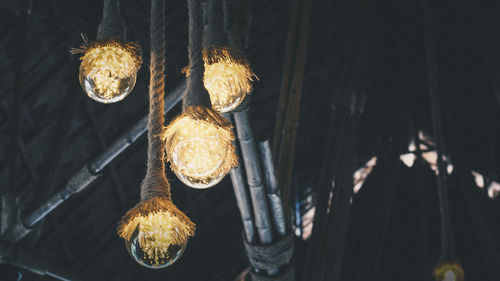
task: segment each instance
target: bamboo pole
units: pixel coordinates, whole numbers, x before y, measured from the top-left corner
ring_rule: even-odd
[[[11,227],[4,235],[4,239],[11,243],[15,243],[20,240],[32,231],[32,227],[53,211],[70,197],[84,190],[100,176],[100,172],[114,159],[124,151],[147,131],[147,115],[138,122],[121,137],[119,138],[105,151],[89,163],[83,166],[69,178],[65,186],[53,195],[39,207],[31,213]],[[165,112],[170,111],[181,99],[185,86],[185,82],[170,93],[166,98],[165,105]]]

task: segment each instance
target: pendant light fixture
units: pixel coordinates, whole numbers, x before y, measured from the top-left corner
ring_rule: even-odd
[[[445,262],[438,264],[435,268],[433,272],[433,276],[435,280],[440,281],[463,281],[464,279],[464,271],[460,263],[456,262]]]
[[[202,21],[202,10],[200,0],[187,0],[189,11],[189,55],[190,67],[186,90],[183,95],[183,113],[172,121],[166,130],[165,138],[167,153],[167,159],[170,163],[172,170],[183,183],[194,188],[206,188],[216,185],[228,173],[231,168],[237,166],[237,158],[233,144],[234,136],[231,123],[218,113],[211,109],[211,98],[203,84],[204,66],[202,51],[203,30]]]
[[[89,43],[87,36],[83,36],[84,44],[79,48],[75,48],[70,51],[73,53],[82,53],[79,78],[82,87],[84,91],[88,96],[96,101],[103,103],[113,103],[122,100],[131,92],[135,85],[137,72],[142,64],[141,51],[139,45],[135,42],[127,42],[123,41],[125,28],[119,12],[119,0],[104,0],[103,17],[102,22],[100,23],[97,35],[97,41]]]
[[[204,85],[210,95],[212,109],[222,113],[225,113],[233,110],[241,104],[247,94],[250,94],[252,90],[252,83],[257,77],[250,68],[250,64],[242,51],[229,47],[228,41],[223,28],[223,13],[222,0],[208,0],[206,4],[207,6],[207,25],[205,29],[203,57],[204,65],[205,69],[204,74]],[[189,70],[187,67],[183,71],[189,76]]]
[[[443,128],[440,99],[438,71],[435,55],[436,49],[433,33],[433,22],[431,18],[431,6],[432,0],[422,0],[422,12],[426,54],[427,76],[429,87],[429,91],[432,125],[435,139],[435,143],[437,158],[436,164],[437,168],[436,174],[437,178],[437,188],[441,228],[441,238],[440,261],[434,269],[433,276],[436,281],[464,281],[464,271],[456,257],[455,240],[450,214],[448,191],[448,175],[445,151],[445,143],[443,133]]]
[[[151,0],[151,53],[149,99],[148,138],[148,153],[147,172],[141,186],[141,201],[124,216],[118,227],[118,235],[125,240],[126,246],[128,251],[135,261],[144,266],[157,269],[166,267],[177,261],[184,252],[189,237],[194,235],[195,225],[188,217],[175,206],[171,199],[170,186],[164,172],[164,144],[162,137],[164,126],[165,56],[165,27],[164,0]]]

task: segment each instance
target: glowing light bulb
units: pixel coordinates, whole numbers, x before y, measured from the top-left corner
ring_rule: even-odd
[[[137,216],[131,220],[124,229],[123,233],[128,233],[124,235],[126,247],[129,253],[134,260],[145,267],[156,269],[164,268],[174,263],[181,257],[185,250],[188,239],[192,234],[194,230],[191,230],[191,226],[184,223],[178,218],[165,211],[152,212],[147,215],[141,215]]]
[[[80,73],[79,77],[80,83],[83,89],[90,98],[102,103],[113,103],[122,100],[131,92],[135,85],[137,72],[142,62],[139,53],[139,47],[132,43],[125,43],[112,39],[101,42],[95,42],[87,46],[83,46],[81,50],[84,54],[81,58]]]
[[[433,274],[435,280],[438,281],[463,281],[464,279],[464,272],[462,267],[461,266],[458,262],[444,262],[446,263],[441,263],[435,267]]]
[[[238,51],[214,47],[210,47],[204,51],[204,65],[205,69],[204,76],[204,85],[210,95],[212,109],[222,113],[231,111],[238,107],[244,99],[246,95],[251,93],[252,89],[252,82],[258,78],[252,71],[248,61]],[[188,76],[189,69],[185,67],[184,70]]]
[[[167,156],[173,171],[182,182],[188,186],[200,189],[212,187],[221,181],[231,168],[237,165],[237,161],[234,151],[234,147],[232,143],[234,136],[230,128],[220,127],[213,123],[201,120],[196,120],[188,116],[181,116],[171,123],[167,129],[166,138]]]

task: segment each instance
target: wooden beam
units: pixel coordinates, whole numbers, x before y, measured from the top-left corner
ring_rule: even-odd
[[[278,181],[280,185],[282,197],[286,225],[289,226],[291,222],[292,185],[295,150],[295,141],[297,128],[299,120],[300,103],[302,95],[302,90],[304,69],[305,65],[311,7],[310,1],[302,0],[297,0],[293,2],[291,18],[289,27],[282,81],[278,112],[273,141],[273,157],[276,163]]]

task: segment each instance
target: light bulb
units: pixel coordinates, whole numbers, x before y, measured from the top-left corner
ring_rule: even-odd
[[[189,236],[192,236],[194,231],[194,225],[184,223],[181,218],[174,216],[169,211],[157,211],[155,212],[150,212],[146,215],[139,214],[132,219],[124,226],[120,234],[124,238],[127,249],[132,258],[137,262],[142,265],[149,268],[158,269],[164,268],[176,262],[184,253]]]
[[[236,51],[217,47],[210,47],[204,50],[204,65],[205,69],[204,76],[204,85],[209,93],[212,107],[216,111],[223,113],[231,111],[238,107],[244,99],[246,95],[251,93],[252,89],[252,83],[257,77],[251,70],[249,63],[243,55]],[[185,67],[184,71],[189,75],[189,69]]]
[[[237,160],[234,154],[234,147],[232,143],[234,136],[230,128],[221,127],[213,123],[202,120],[197,120],[187,116],[181,116],[171,123],[167,129],[167,156],[172,169],[179,179],[188,186],[199,189],[212,187],[221,181],[231,168],[237,165]]]
[[[464,279],[464,273],[463,269],[459,263],[457,262],[445,262],[437,265],[434,270],[433,275],[435,280],[438,281],[463,281]]]
[[[82,87],[86,94],[91,98],[102,103],[113,103],[122,100],[131,92],[135,85],[137,72],[141,64],[141,60],[137,46],[130,43],[124,43],[112,39],[101,42],[94,42],[84,50],[84,54],[81,58],[82,62],[80,68],[79,80]]]
[[[217,59],[211,64],[205,62],[204,85],[209,93],[213,109],[223,113],[231,111],[240,105],[246,95],[252,91],[252,83],[254,75],[249,66],[238,61],[232,60],[228,51],[226,50],[222,50],[224,55]]]
[[[161,269],[173,264],[182,256],[189,238],[194,235],[195,225],[186,215],[175,206],[169,197],[154,197],[140,202],[127,212],[118,225],[118,235],[125,240],[126,248],[133,259],[139,264],[152,269]],[[161,182],[156,181],[156,188],[161,188]],[[165,180],[164,187],[168,189],[168,184]]]

